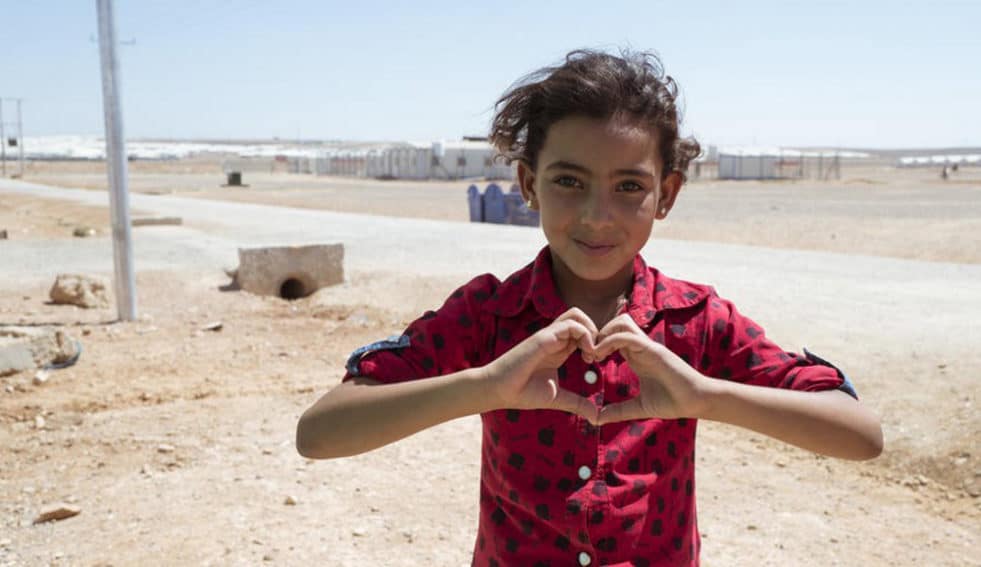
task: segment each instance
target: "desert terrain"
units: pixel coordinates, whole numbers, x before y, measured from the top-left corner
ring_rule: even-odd
[[[474,416],[447,423],[366,455],[329,461],[304,460],[292,446],[296,420],[307,407],[340,380],[347,355],[357,347],[397,332],[476,274],[490,271],[501,277],[529,262],[545,240],[538,229],[467,223],[466,182],[409,182],[319,177],[265,169],[244,172],[245,187],[227,187],[218,159],[130,163],[133,215],[181,216],[183,225],[133,228],[139,317],[135,322],[117,323],[115,307],[88,310],[48,302],[48,291],[57,273],[70,272],[112,277],[112,252],[104,164],[96,162],[29,163],[22,180],[0,180],[0,278],[0,325],[58,326],[84,348],[79,361],[35,384],[33,371],[0,378],[0,565],[433,565],[468,566],[476,528],[481,422]],[[692,179],[644,252],[647,261],[673,276],[711,284],[789,350],[810,349],[845,369],[863,398],[882,418],[887,448],[876,461],[853,463],[816,456],[744,430],[700,422],[697,489],[704,565],[981,565],[981,414],[978,410],[981,362],[981,170],[966,168],[945,182],[935,170],[897,170],[884,160],[844,166],[841,180],[727,181]],[[346,282],[293,302],[226,289],[239,246],[344,242]],[[40,510],[59,501],[82,510],[66,520],[34,524]],[[76,227],[92,227],[96,236],[73,238]]]

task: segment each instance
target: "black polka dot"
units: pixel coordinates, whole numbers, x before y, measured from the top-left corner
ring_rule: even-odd
[[[682,539],[679,537],[676,537],[672,538],[672,544],[675,550],[680,551],[682,547]]]
[[[499,441],[499,435],[496,431],[492,430],[491,429],[490,434],[493,445],[497,445]]]
[[[657,475],[661,475],[663,471],[663,465],[659,459],[654,459],[651,464],[651,472]]]
[[[561,550],[566,550],[570,547],[571,543],[568,537],[562,535],[558,535],[554,543],[555,547]]]
[[[626,532],[630,530],[634,526],[636,522],[636,518],[625,518],[621,525],[621,530]]]
[[[640,468],[640,458],[634,457],[628,461],[627,468],[628,472],[635,473],[639,472]]]
[[[747,369],[751,369],[761,364],[762,360],[760,356],[755,353],[751,353],[747,360],[746,367]]]
[[[574,515],[578,515],[581,510],[581,503],[577,500],[573,499],[569,499],[566,503],[566,509],[569,514]]]
[[[511,422],[518,422],[520,415],[520,410],[510,409],[506,411],[506,419]]]
[[[500,340],[507,343],[511,341],[512,336],[511,331],[505,328],[498,329],[498,336]]]
[[[422,315],[421,319],[426,320],[432,319],[436,317],[437,315],[435,311],[427,311]]]
[[[526,536],[530,536],[533,531],[535,523],[532,519],[526,518],[521,521],[521,525],[522,531]]]
[[[575,457],[574,452],[568,451],[563,454],[563,464],[570,467],[574,465],[575,461]]]
[[[674,491],[678,491],[680,487],[680,483],[678,479],[676,478],[672,478],[671,481],[671,490]]]
[[[443,336],[439,334],[432,334],[432,341],[434,346],[437,350],[444,349],[445,343]]]
[[[510,500],[515,503],[519,502],[519,495],[517,491],[515,490],[510,490],[509,495]]]
[[[671,333],[678,337],[681,337],[685,335],[686,330],[686,326],[682,324],[671,324],[670,327]]]
[[[696,299],[699,295],[697,292],[693,291],[688,291],[683,294],[684,297],[689,300],[692,300]]]
[[[503,523],[505,519],[505,514],[502,508],[497,507],[491,515],[491,519],[495,524],[499,525]]]
[[[547,504],[540,504],[536,506],[536,515],[540,518],[544,520],[549,520],[550,516],[549,509]]]
[[[560,366],[556,371],[557,375],[560,380],[566,378],[568,373],[566,367],[564,366]]]
[[[573,484],[571,480],[567,478],[563,478],[558,481],[556,485],[559,490],[563,492],[568,492],[572,490]]]
[[[665,502],[663,498],[664,497],[657,497],[656,502],[658,513],[663,513],[665,508]]]
[[[644,426],[636,422],[632,422],[628,428],[628,434],[635,437],[640,436],[644,431]],[[656,436],[655,438],[655,442],[650,444],[656,443]],[[651,435],[656,435],[655,433]]]
[[[615,449],[609,449],[606,454],[605,459],[607,462],[611,462],[615,460],[619,454],[619,451]]]
[[[615,552],[617,545],[617,540],[612,537],[606,537],[598,540],[596,544],[597,549],[603,552],[610,553]]]
[[[632,567],[650,567],[650,561],[644,558],[636,558],[631,561]]]
[[[657,443],[657,432],[653,432],[646,438],[645,443],[648,446],[655,446]]]
[[[607,493],[607,486],[606,482],[602,481],[596,481],[593,486],[592,493],[597,496],[605,496]]]
[[[677,517],[677,524],[679,527],[683,527],[685,525],[686,521],[686,516],[684,512],[679,512],[678,516]]]
[[[537,320],[528,324],[524,327],[525,331],[529,334],[534,334],[543,327],[543,323]]]
[[[633,482],[631,491],[637,495],[641,495],[647,491],[647,485],[645,481],[636,478]]]
[[[625,384],[620,384],[617,388],[617,393],[619,397],[624,398],[629,397],[629,386]]]
[[[754,339],[762,334],[761,330],[754,327],[749,327],[746,329],[746,333],[750,338]]]
[[[520,470],[523,466],[525,461],[525,457],[518,453],[513,453],[508,460],[508,464],[509,464],[516,469]]]
[[[549,427],[539,430],[538,435],[538,440],[540,444],[550,447],[553,445],[554,440],[555,432],[554,428]]]
[[[686,480],[685,490],[686,494],[690,496],[693,492],[693,483],[691,479],[687,479],[689,480]]]
[[[662,535],[663,531],[662,519],[656,519],[652,522],[651,529],[651,535],[658,536]]]
[[[463,297],[464,293],[462,289],[457,289],[451,296],[455,299],[459,299]]]
[[[682,428],[686,427],[688,424],[688,419],[686,418],[680,418],[676,420],[677,425]]]
[[[713,323],[713,330],[717,333],[721,333],[725,332],[727,325],[726,321],[722,319],[716,319]]]
[[[669,441],[667,444],[667,452],[668,456],[673,457],[671,458],[677,457],[677,452],[676,445],[674,441]]]
[[[516,553],[518,549],[519,545],[516,539],[508,538],[506,542],[506,550],[510,553]]]
[[[604,521],[603,520],[604,516],[602,510],[595,510],[590,516],[587,523],[595,525],[600,524]]]
[[[435,365],[434,360],[430,357],[427,356],[422,359],[421,364],[425,370],[432,370]]]
[[[483,302],[488,299],[489,295],[486,291],[482,290],[477,290],[479,291],[474,292],[474,299],[478,302]]]
[[[534,480],[533,486],[536,491],[543,492],[547,490],[550,485],[550,481],[546,478],[542,476],[536,476]]]
[[[719,373],[720,378],[724,379],[728,379],[732,378],[732,370],[728,368],[722,368]]]

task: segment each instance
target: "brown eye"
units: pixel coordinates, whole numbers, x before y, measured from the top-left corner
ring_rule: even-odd
[[[643,191],[644,187],[634,182],[629,181],[621,184],[619,187],[620,190],[626,192],[634,192]]]

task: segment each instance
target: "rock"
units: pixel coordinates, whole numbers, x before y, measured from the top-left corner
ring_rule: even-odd
[[[97,233],[95,229],[91,227],[83,226],[78,226],[73,231],[73,236],[82,238],[87,237],[95,236]]]
[[[49,293],[52,302],[56,304],[71,304],[86,308],[104,308],[109,306],[106,282],[100,278],[78,274],[59,274]]]
[[[63,503],[59,503],[43,509],[39,515],[34,519],[33,523],[36,524],[52,521],[60,521],[78,515],[81,511],[80,507]]]
[[[77,344],[61,329],[33,327],[0,326],[0,376],[6,375],[68,361],[77,354]]]
[[[356,537],[362,537],[366,535],[367,531],[362,527],[357,527],[352,530],[352,535]]]
[[[211,331],[215,332],[223,330],[223,323],[219,321],[215,321],[217,322],[212,322],[205,325],[201,328],[201,331]]]
[[[297,504],[297,500],[292,496],[291,495],[286,497],[284,501],[284,505],[290,506],[294,506]]]
[[[36,372],[32,380],[35,385],[42,385],[47,382],[50,375],[50,372],[46,370],[41,370]]]
[[[45,428],[46,423],[44,417],[40,415],[36,415],[34,419],[34,423],[35,429],[36,429],[40,430]]]
[[[172,445],[166,444],[160,444],[157,448],[158,453],[166,454],[173,453],[175,449]]]

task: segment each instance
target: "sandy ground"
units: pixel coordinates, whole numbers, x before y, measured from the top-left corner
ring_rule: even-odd
[[[177,195],[143,198],[136,207],[145,212],[187,210],[186,226],[135,230],[138,248],[148,257],[137,276],[141,318],[134,323],[113,323],[114,309],[88,310],[47,304],[47,288],[62,265],[107,275],[112,265],[89,257],[108,247],[106,208],[64,193],[0,192],[0,227],[11,235],[0,247],[0,324],[61,325],[85,346],[80,362],[36,386],[28,372],[0,378],[0,565],[283,564],[467,565],[474,537],[479,466],[479,419],[459,419],[366,455],[321,463],[300,458],[292,446],[296,417],[341,377],[343,361],[353,348],[397,331],[423,310],[439,304],[471,268],[438,261],[419,263],[411,250],[372,260],[384,230],[430,231],[435,239],[414,246],[453,248],[443,235],[459,230],[461,239],[532,240],[506,250],[534,250],[532,230],[400,221],[279,209],[247,209],[277,226],[266,235],[235,217],[241,211],[204,201],[194,214],[175,196],[281,204],[312,209],[459,220],[467,214],[460,184],[409,184],[312,178],[278,173],[248,173],[249,189],[220,188],[220,174],[194,162],[133,171],[134,191]],[[981,565],[976,552],[981,536],[981,419],[976,408],[981,370],[977,321],[981,313],[981,183],[946,183],[871,167],[838,183],[694,183],[687,188],[669,222],[657,227],[654,252],[671,273],[715,284],[787,346],[806,344],[849,369],[867,403],[882,415],[888,448],[880,460],[857,464],[821,458],[737,429],[710,423],[700,424],[698,494],[705,565]],[[238,242],[343,235],[348,249],[347,282],[296,302],[219,290],[229,280],[220,270]],[[27,176],[26,181],[99,188],[92,164],[48,164]],[[60,522],[32,525],[41,507],[60,501],[76,504],[82,514]],[[101,235],[83,240],[69,236],[76,225],[94,226]],[[509,263],[490,253],[486,262],[507,268]],[[214,320],[224,323],[220,331],[201,330]],[[783,280],[780,265],[800,278]],[[672,241],[689,237],[705,244]]]

